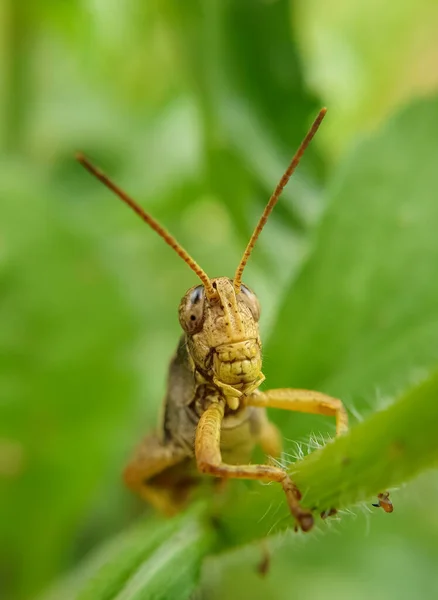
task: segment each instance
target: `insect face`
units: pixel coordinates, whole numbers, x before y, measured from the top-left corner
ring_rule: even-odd
[[[211,280],[217,296],[210,300],[206,296],[202,285],[189,290],[180,304],[179,313],[180,323],[187,335],[187,346],[197,372],[207,380],[212,381],[221,388],[231,409],[239,406],[238,398],[244,393],[248,393],[259,386],[264,377],[261,372],[262,361],[261,356],[261,344],[258,325],[260,310],[258,299],[250,289],[242,284],[237,292],[234,283],[231,279],[224,277]]]
[[[81,153],[77,157],[80,163],[112,191],[147,223],[184,261],[197,275],[203,284],[189,290],[182,300],[179,310],[179,319],[187,337],[187,346],[194,373],[199,383],[213,384],[221,393],[231,410],[239,409],[239,400],[243,394],[249,394],[258,388],[264,379],[261,369],[261,345],[258,327],[260,311],[257,298],[242,282],[242,274],[258,238],[283,190],[325,115],[327,109],[322,109],[275,189],[254,230],[236,270],[233,280],[225,277],[210,279],[207,274],[182,246],[151,215],[145,211],[129,196],[86,158]]]

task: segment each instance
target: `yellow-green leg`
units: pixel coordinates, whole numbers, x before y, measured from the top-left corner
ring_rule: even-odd
[[[222,401],[210,405],[202,415],[197,426],[195,444],[195,453],[197,465],[200,472],[223,478],[232,478],[251,479],[265,481],[274,481],[281,484],[286,495],[291,512],[303,531],[309,531],[313,525],[313,517],[310,511],[303,509],[299,503],[300,493],[285,471],[277,467],[269,465],[231,465],[223,463],[220,448],[220,435],[222,422],[224,415],[224,405]]]
[[[336,432],[338,436],[348,430],[348,417],[345,408],[340,400],[326,395],[319,392],[297,389],[275,389],[262,392],[256,392],[248,396],[246,400],[248,405],[267,408],[275,408],[293,411],[331,416],[336,417]]]

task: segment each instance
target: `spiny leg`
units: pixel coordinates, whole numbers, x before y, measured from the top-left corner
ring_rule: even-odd
[[[251,479],[265,481],[274,481],[281,484],[286,495],[291,512],[303,531],[309,531],[313,525],[313,517],[310,511],[301,508],[299,501],[299,492],[287,474],[280,468],[268,465],[231,465],[223,463],[220,448],[220,435],[222,422],[224,415],[224,404],[220,402],[210,405],[202,415],[197,426],[195,444],[195,453],[198,469],[203,473],[224,478],[232,478]]]
[[[336,432],[338,436],[348,430],[348,417],[345,408],[340,400],[315,391],[296,389],[276,389],[263,392],[257,392],[252,394],[247,397],[247,404],[251,406],[276,408],[307,413],[324,415],[336,417]]]
[[[154,484],[153,480],[170,468],[181,462],[187,457],[187,453],[182,449],[172,444],[163,444],[157,435],[152,434],[144,439],[135,452],[133,457],[124,470],[123,476],[125,484],[135,493],[151,504],[161,512],[167,515],[172,515],[179,511],[184,503],[185,497],[178,498],[178,490],[169,485],[162,485]]]
[[[252,394],[247,397],[247,405],[268,408],[268,407],[314,414],[318,414],[336,417],[336,434],[340,435],[348,430],[348,417],[344,406],[340,400],[315,391],[285,388],[287,389],[276,389],[263,392],[258,391]],[[393,506],[390,500],[388,492],[384,492],[378,495],[379,502],[376,506],[382,507],[387,512],[392,512]]]

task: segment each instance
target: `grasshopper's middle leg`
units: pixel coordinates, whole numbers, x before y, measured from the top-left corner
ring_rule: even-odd
[[[172,515],[179,511],[184,503],[184,498],[178,498],[178,489],[171,486],[171,482],[163,484],[153,480],[165,475],[166,470],[180,463],[187,457],[187,453],[181,448],[173,444],[163,444],[157,435],[153,434],[146,437],[141,443],[135,452],[133,457],[124,470],[123,476],[125,484],[133,491],[160,511],[167,515]]]
[[[258,440],[262,450],[268,457],[274,458],[278,458],[281,456],[283,449],[282,437],[278,429],[268,418],[264,410],[262,413],[261,425]]]
[[[275,389],[262,392],[255,392],[247,397],[247,404],[251,406],[276,408],[281,409],[336,417],[336,432],[338,436],[348,430],[348,417],[345,408],[340,400],[326,395],[322,393],[313,391],[297,389]]]
[[[220,448],[220,435],[222,422],[224,415],[224,405],[221,401],[210,405],[202,415],[197,426],[195,442],[195,453],[198,469],[203,473],[224,478],[232,478],[251,479],[265,481],[274,481],[281,484],[286,495],[291,512],[304,532],[311,529],[313,525],[313,517],[310,511],[303,509],[299,503],[299,492],[285,471],[277,467],[269,465],[232,465],[223,463]]]

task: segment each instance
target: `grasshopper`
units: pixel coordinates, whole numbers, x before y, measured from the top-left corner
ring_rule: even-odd
[[[242,283],[242,274],[258,238],[282,192],[326,114],[325,107],[319,113],[273,193],[251,237],[233,278],[224,277],[210,278],[181,245],[159,223],[81,154],[76,157],[82,165],[135,211],[184,261],[197,275],[203,284],[188,289],[179,306],[179,319],[183,332],[169,369],[167,390],[161,422],[157,430],[143,440],[124,472],[125,483],[134,492],[163,512],[171,515],[185,506],[191,486],[204,474],[224,479],[235,478],[277,482],[282,486],[291,512],[302,531],[310,531],[314,522],[312,512],[300,506],[301,494],[284,469],[272,464],[248,464],[255,446],[260,445],[265,454],[272,457],[280,457],[282,450],[281,437],[276,427],[268,419],[265,408],[272,408],[335,416],[337,436],[347,430],[348,422],[346,410],[340,400],[315,391],[295,389],[280,389],[260,391],[259,387],[264,380],[259,329],[260,306],[257,297],[251,289]]]

